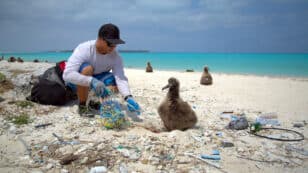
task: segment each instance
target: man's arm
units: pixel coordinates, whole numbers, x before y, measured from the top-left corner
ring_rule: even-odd
[[[117,86],[124,99],[127,103],[128,110],[132,112],[136,112],[138,116],[139,114],[140,116],[140,108],[139,104],[135,101],[132,95],[131,95],[128,83],[128,80],[124,73],[122,58],[118,55],[116,63],[112,70],[114,74],[116,80]]]
[[[79,69],[82,64],[82,63],[86,62],[90,55],[90,50],[84,45],[79,45],[74,51],[73,53],[68,60],[64,71],[63,76],[64,81],[79,85],[84,86],[89,86],[92,79],[92,77],[83,75],[79,72]]]
[[[122,58],[116,53],[116,56],[119,56],[116,59],[115,65],[113,66],[112,71],[115,77],[118,89],[122,96],[125,97],[129,95],[131,95],[130,89],[129,87],[128,80],[124,73]]]

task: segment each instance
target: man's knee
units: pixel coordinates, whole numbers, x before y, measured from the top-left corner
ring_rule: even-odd
[[[94,68],[90,65],[89,65],[85,67],[81,70],[81,72],[80,73],[87,76],[92,76],[94,72]]]

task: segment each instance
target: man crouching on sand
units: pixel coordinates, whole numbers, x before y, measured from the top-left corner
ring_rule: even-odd
[[[63,74],[63,78],[67,85],[77,92],[77,94],[79,101],[79,114],[82,116],[93,117],[94,115],[89,109],[86,104],[88,96],[88,91],[90,87],[96,94],[98,96],[105,98],[111,95],[111,90],[107,87],[116,88],[118,90],[128,104],[127,103],[129,111],[140,110],[139,106],[132,96],[129,87],[128,80],[124,73],[122,60],[115,48],[118,44],[122,44],[126,43],[120,38],[120,32],[117,26],[110,24],[104,24],[99,30],[97,39],[85,42],[80,44],[75,48],[73,53],[68,60]],[[112,73],[109,71],[112,70]]]

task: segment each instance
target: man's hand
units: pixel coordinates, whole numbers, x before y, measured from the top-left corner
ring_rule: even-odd
[[[129,97],[126,99],[128,110],[132,112],[136,112],[138,116],[140,113],[140,107],[138,103],[132,98],[134,97]]]
[[[104,83],[100,81],[95,78],[94,77],[91,81],[90,85],[91,89],[95,92],[96,95],[101,97],[104,98],[109,96],[113,93],[104,85]]]

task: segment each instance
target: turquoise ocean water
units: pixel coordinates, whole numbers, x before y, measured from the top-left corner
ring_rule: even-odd
[[[130,68],[145,69],[146,63],[150,61],[154,69],[161,70],[169,70],[184,71],[187,69],[192,69],[195,71],[201,71],[206,64],[210,69],[210,72],[232,74],[249,74],[256,75],[279,76],[302,77],[308,77],[308,54],[293,54],[271,53],[161,53],[153,52],[131,53],[121,52],[120,54],[123,58],[125,67]],[[35,58],[41,61],[56,62],[68,59],[72,52],[42,52],[38,53],[2,53],[6,59],[12,56],[22,58],[26,61],[33,61]]]

